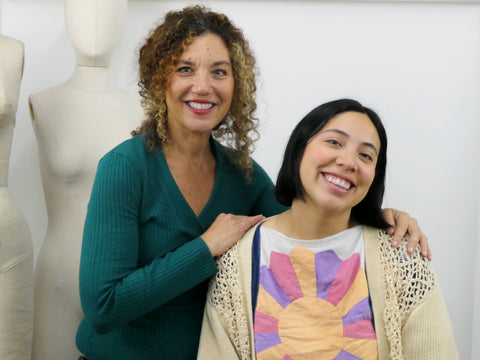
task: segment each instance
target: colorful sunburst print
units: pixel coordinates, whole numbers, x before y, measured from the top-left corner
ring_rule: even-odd
[[[360,257],[358,253],[342,261],[332,249],[317,253],[302,247],[294,247],[289,255],[272,251],[270,259],[270,267],[261,266],[259,276],[259,290],[254,324],[255,338],[255,346],[258,360],[295,360],[299,359],[332,360],[378,359],[376,335],[373,328],[365,272],[360,263]]]

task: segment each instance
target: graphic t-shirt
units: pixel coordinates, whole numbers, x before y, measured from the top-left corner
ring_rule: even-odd
[[[326,238],[315,240],[300,240],[287,237],[277,231],[263,227],[260,230],[260,251],[259,286],[254,318],[255,348],[258,360],[274,359],[283,360],[310,359],[314,360],[325,359],[331,360],[378,359],[376,335],[373,326],[372,315],[365,272],[363,233],[363,226],[357,226]]]

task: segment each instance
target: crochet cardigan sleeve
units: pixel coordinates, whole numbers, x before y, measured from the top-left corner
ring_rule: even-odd
[[[197,360],[247,360],[256,358],[255,354],[253,328],[253,316],[251,304],[251,275],[252,257],[251,252],[254,233],[258,225],[256,225],[247,232],[242,239],[223,255],[217,259],[217,274],[210,281],[205,308],[200,342]]]
[[[454,338],[447,311],[439,286],[438,281],[429,261],[423,258],[418,248],[413,255],[407,254],[405,240],[397,249],[391,248],[391,237],[384,231],[365,227],[366,261],[367,275],[375,318],[375,325],[379,349],[379,358],[403,359],[442,360],[458,359]]]

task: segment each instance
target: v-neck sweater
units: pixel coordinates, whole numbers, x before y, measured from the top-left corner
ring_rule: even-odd
[[[217,270],[216,263],[204,241],[200,238],[221,212],[239,215],[274,215],[286,209],[275,201],[272,181],[255,161],[250,183],[246,182],[241,170],[232,163],[225,147],[212,139],[210,143],[216,160],[215,184],[211,196],[198,218],[186,201],[170,172],[161,148],[148,152],[141,134],[124,142],[105,155],[99,163],[89,203],[84,229],[80,269],[80,293],[84,317],[77,332],[76,343],[80,351],[90,360],[111,359],[192,359],[196,357],[208,280]]]

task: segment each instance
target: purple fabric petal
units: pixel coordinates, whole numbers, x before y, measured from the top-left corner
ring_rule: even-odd
[[[362,359],[355,356],[343,350],[341,350],[339,354],[333,359],[336,360],[362,360]]]
[[[316,254],[315,256],[317,284],[317,297],[319,298],[326,299],[327,296],[334,278],[342,262],[340,258],[336,254],[333,250],[328,250]]]
[[[283,289],[279,284],[274,276],[265,265],[260,267],[259,283],[282,307],[283,309],[291,303],[290,299]]]
[[[255,349],[257,354],[269,348],[277,345],[281,343],[278,333],[268,333],[264,334],[255,334]]]
[[[367,297],[359,302],[353,306],[349,312],[342,318],[343,320],[343,324],[346,325],[351,323],[354,322],[365,319],[371,319],[371,311],[369,303],[369,298],[367,295]]]

